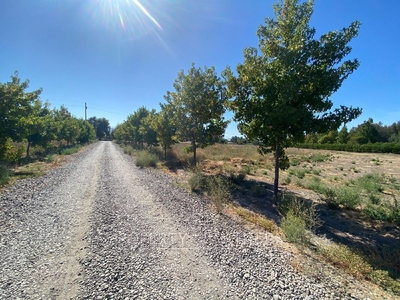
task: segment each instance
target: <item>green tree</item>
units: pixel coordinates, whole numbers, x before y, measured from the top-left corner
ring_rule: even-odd
[[[98,118],[94,116],[94,117],[89,118],[88,122],[94,127],[96,135],[99,140],[109,139],[111,135],[111,128],[109,122],[109,120],[105,118]]]
[[[85,120],[81,119],[78,120],[79,126],[79,134],[77,138],[77,141],[80,143],[87,143],[91,141],[92,140],[96,139],[96,133],[94,128],[92,124]]]
[[[341,144],[347,144],[347,143],[349,140],[349,135],[348,131],[347,126],[344,125],[340,131],[339,132],[337,138],[337,142]]]
[[[209,145],[214,144],[215,138],[223,137],[228,121],[224,121],[223,115],[225,111],[225,106],[226,96],[224,84],[217,75],[214,67],[201,69],[192,64],[192,66],[188,71],[186,75],[182,69],[178,74],[178,76],[174,83],[175,92],[168,91],[164,98],[171,107],[175,115],[176,122],[178,133],[181,139],[191,142],[191,146],[188,150],[193,153],[193,163],[195,166],[197,161],[196,154],[196,149],[199,147],[203,148]]]
[[[155,130],[152,125],[153,120],[156,116],[156,112],[153,108],[153,110],[149,111],[148,115],[140,121],[139,132],[142,136],[143,142],[150,146],[150,147],[158,145],[157,134]]]
[[[373,143],[380,142],[380,135],[374,123],[372,118],[370,118],[366,121],[365,121],[354,129],[353,127],[349,134],[349,140],[356,143],[360,144]]]
[[[274,5],[275,19],[266,18],[265,23],[258,28],[259,51],[255,48],[244,49],[244,63],[237,66],[237,76],[228,67],[224,72],[228,86],[229,94],[232,98],[231,107],[235,113],[234,119],[239,123],[238,130],[249,139],[259,143],[259,150],[262,154],[275,151],[275,166],[274,195],[277,200],[279,176],[279,169],[290,167],[284,149],[298,143],[304,138],[304,134],[324,132],[337,129],[342,123],[346,123],[360,115],[362,109],[343,107],[332,110],[333,104],[329,97],[339,89],[343,82],[359,65],[358,59],[341,61],[352,51],[348,44],[358,33],[360,23],[356,21],[346,28],[324,34],[318,39],[314,39],[316,30],[309,26],[314,4],[312,0],[303,3],[298,0],[284,0]]]
[[[170,149],[172,145],[178,142],[176,134],[176,127],[174,123],[174,115],[170,105],[166,104],[160,104],[162,110],[154,116],[151,123],[151,127],[155,130],[158,142],[160,143],[164,151],[164,158],[167,159],[167,149]]]
[[[11,76],[11,81],[6,83],[0,83],[0,159],[7,159],[9,150],[11,149],[11,141],[22,141],[26,136],[26,132],[25,128],[34,109],[35,102],[39,101],[39,97],[41,93],[42,89],[40,89],[30,92],[25,91],[29,86],[29,80],[21,81],[18,72],[15,72],[13,76]]]

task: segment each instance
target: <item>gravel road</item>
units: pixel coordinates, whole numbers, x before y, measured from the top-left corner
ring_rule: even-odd
[[[132,158],[123,154],[119,148],[110,142],[100,142],[90,146],[84,151],[72,156],[66,164],[39,178],[23,180],[3,191],[0,196],[0,299],[243,299],[360,299],[360,294],[351,294],[341,282],[333,279],[323,280],[297,272],[291,267],[292,256],[276,246],[276,238],[268,234],[256,234],[227,217],[214,212],[204,199],[183,190],[172,183],[171,177],[158,171],[137,169]]]

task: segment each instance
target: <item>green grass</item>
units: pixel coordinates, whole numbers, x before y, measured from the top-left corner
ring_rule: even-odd
[[[281,229],[283,232],[287,240],[292,243],[300,243],[304,241],[306,234],[306,223],[302,218],[297,216],[290,212],[283,218],[283,220],[281,224]]]
[[[79,146],[74,146],[76,147],[67,148],[60,151],[60,154],[63,155],[69,155],[79,152],[80,148]]]

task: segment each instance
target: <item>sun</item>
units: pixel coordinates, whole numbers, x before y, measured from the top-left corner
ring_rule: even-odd
[[[161,1],[130,0],[92,0],[91,10],[96,20],[107,27],[110,31],[121,30],[130,34],[134,37],[139,37],[151,33],[162,31],[163,29],[161,25],[153,14],[159,12]]]

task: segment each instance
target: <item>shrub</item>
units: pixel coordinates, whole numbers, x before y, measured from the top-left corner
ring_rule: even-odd
[[[63,155],[70,155],[78,152],[79,151],[79,147],[77,146],[75,147],[67,148],[60,151],[60,154]]]
[[[125,154],[131,155],[135,152],[134,148],[130,145],[128,145],[124,147],[123,146],[123,150]]]
[[[136,156],[135,163],[137,166],[144,167],[155,167],[157,166],[158,158],[157,156],[147,151],[138,151]]]
[[[206,180],[206,190],[209,196],[213,198],[214,202],[219,210],[221,207],[222,203],[229,199],[230,191],[230,185],[228,181],[225,177],[218,175],[220,176],[208,176]]]
[[[329,207],[334,208],[338,208],[341,206],[348,209],[355,209],[361,202],[361,197],[358,191],[352,188],[344,187],[339,188],[327,188],[323,191],[324,197],[325,195],[325,200]]]
[[[188,181],[189,186],[192,192],[196,191],[198,192],[206,190],[207,184],[206,176],[203,174],[202,174],[200,170],[195,169]]]
[[[7,167],[0,165],[0,185],[6,184],[7,183],[9,179],[10,173]]]
[[[242,184],[245,179],[246,175],[246,174],[241,172],[237,174],[235,174],[231,173],[229,179],[234,183],[239,185]]]
[[[314,229],[320,226],[320,220],[316,212],[315,204],[311,201],[305,201],[293,195],[287,194],[282,194],[282,195],[278,202],[278,209],[281,214],[285,217],[291,215],[299,218],[304,221],[306,228],[310,229]]]
[[[54,161],[55,159],[55,155],[49,155],[45,158],[46,160],[46,162],[50,163]]]
[[[282,223],[281,224],[281,228],[286,237],[289,242],[292,242],[299,243],[303,241],[306,235],[306,222],[300,217],[295,215],[291,212],[289,212],[283,219]]]

